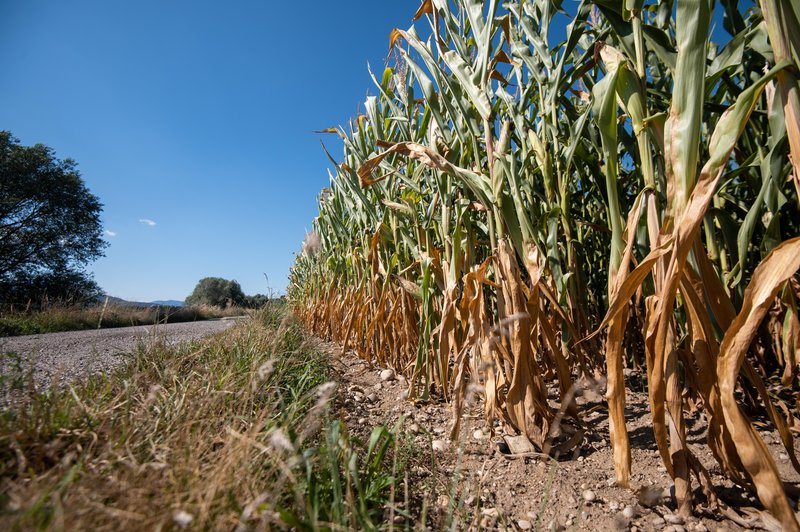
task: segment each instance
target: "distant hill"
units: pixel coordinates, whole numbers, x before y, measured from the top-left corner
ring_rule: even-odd
[[[101,296],[98,301],[103,304],[106,298],[108,298],[108,303],[112,305],[135,307],[167,306],[178,307],[182,307],[185,303],[183,301],[173,300],[158,300],[150,302],[138,302],[125,300],[114,296]]]
[[[184,301],[172,300],[158,300],[150,302],[150,304],[155,305],[168,306],[172,306],[179,307],[184,306]]]

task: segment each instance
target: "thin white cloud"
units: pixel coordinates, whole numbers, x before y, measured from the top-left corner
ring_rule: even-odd
[[[117,236],[117,233],[115,231],[109,230],[105,230],[105,234],[109,237],[113,237]]]
[[[139,222],[152,227],[157,225],[157,223],[151,219],[143,218],[144,219],[139,219]]]

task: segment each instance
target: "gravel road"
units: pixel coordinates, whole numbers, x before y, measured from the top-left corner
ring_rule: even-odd
[[[139,343],[163,339],[170,345],[199,338],[226,329],[237,320],[224,319],[150,326],[141,326],[43,334],[0,338],[0,376],[9,377],[32,368],[36,389],[43,389],[53,385],[71,382],[95,373],[107,371],[129,359]],[[7,404],[10,400],[6,378],[0,380],[0,404]]]

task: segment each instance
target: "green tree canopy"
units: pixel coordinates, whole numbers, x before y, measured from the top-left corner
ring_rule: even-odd
[[[40,144],[28,147],[20,145],[19,140],[6,131],[0,131],[0,303],[8,304],[21,297],[51,297],[48,293],[40,294],[41,289],[58,287],[58,292],[73,293],[72,288],[90,288],[89,293],[97,292],[97,286],[83,270],[86,264],[102,256],[107,243],[102,239],[102,227],[100,217],[102,206],[98,198],[89,191],[71,159],[58,160],[51,148]]]
[[[246,302],[246,297],[241,288],[240,284],[234,280],[228,280],[217,277],[207,277],[202,279],[198,282],[191,295],[184,301],[188,305],[209,305],[223,308],[231,306],[244,306]]]

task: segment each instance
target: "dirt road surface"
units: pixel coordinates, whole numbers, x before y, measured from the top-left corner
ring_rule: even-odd
[[[223,319],[152,326],[142,326],[67,332],[0,338],[0,392],[0,406],[10,402],[8,382],[3,382],[32,370],[34,385],[40,390],[54,385],[65,384],[99,372],[106,372],[130,359],[138,346],[164,340],[167,344],[175,344],[200,338],[230,327],[236,321]]]

